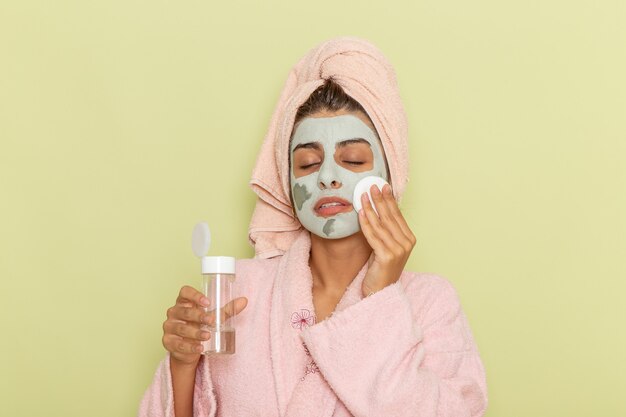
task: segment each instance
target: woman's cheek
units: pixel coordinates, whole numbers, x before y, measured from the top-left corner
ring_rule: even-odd
[[[296,183],[293,187],[292,191],[293,195],[294,203],[299,211],[301,210],[305,202],[309,200],[312,196],[312,195],[305,183]]]

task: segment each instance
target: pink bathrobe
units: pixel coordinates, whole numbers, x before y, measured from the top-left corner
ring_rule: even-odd
[[[319,323],[315,322],[312,294],[312,278],[308,262],[310,243],[310,233],[303,229],[284,256],[270,259],[249,259],[236,261],[238,293],[249,298],[249,304],[238,317],[235,355],[202,357],[197,369],[194,398],[194,415],[233,417],[257,416],[322,417],[372,416],[471,417],[482,416],[487,406],[486,376],[479,353],[455,289],[446,279],[432,274],[403,272],[399,281],[366,298],[361,297],[361,284],[367,270],[367,263],[352,281],[332,315]],[[141,403],[139,416],[174,416],[173,395],[168,353],[158,367],[156,374]]]

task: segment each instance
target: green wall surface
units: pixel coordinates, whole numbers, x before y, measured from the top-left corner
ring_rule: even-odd
[[[192,253],[189,239],[195,222],[206,220],[213,231],[212,255],[253,256],[246,231],[256,198],[247,184],[287,72],[308,49],[339,34],[363,37],[378,45],[395,67],[409,120],[411,176],[401,207],[419,241],[408,263],[409,270],[436,273],[451,281],[459,294],[487,371],[489,402],[487,417],[626,416],[625,303],[626,261],[626,3],[622,0],[466,1],[290,2],[136,1],[16,1],[0,3],[0,416],[132,416],[165,351],[161,343],[163,321],[182,284],[199,285],[199,263]]]

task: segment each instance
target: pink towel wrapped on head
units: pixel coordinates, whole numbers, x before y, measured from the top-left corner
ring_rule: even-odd
[[[289,143],[297,110],[325,80],[331,79],[341,86],[346,93],[361,104],[374,124],[386,154],[394,195],[399,201],[408,180],[408,133],[406,116],[400,97],[394,70],[380,50],[366,40],[353,37],[339,37],[324,42],[307,53],[290,72],[273,115],[250,181],[250,186],[259,197],[249,226],[249,242],[255,246],[256,258],[269,258],[283,254],[288,249],[302,227],[293,212],[289,196]]]

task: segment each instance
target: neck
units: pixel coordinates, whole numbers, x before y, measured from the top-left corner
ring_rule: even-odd
[[[325,239],[311,233],[311,251],[309,262],[312,274],[314,288],[329,294],[342,294],[360,270],[371,255],[372,250],[361,231],[347,237],[339,239]]]

